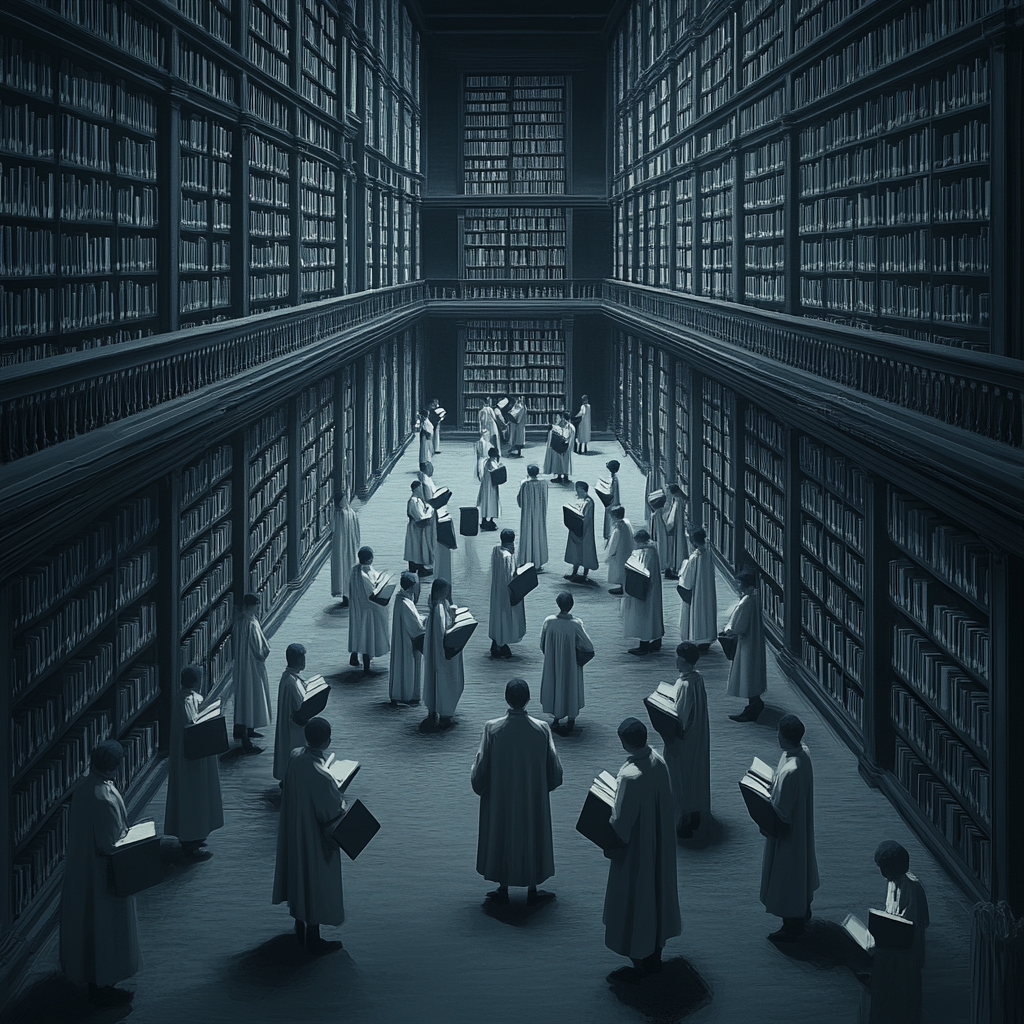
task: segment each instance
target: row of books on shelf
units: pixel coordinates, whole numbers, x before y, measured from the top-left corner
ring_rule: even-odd
[[[189,589],[183,593],[179,601],[179,614],[182,632],[189,629],[231,585],[233,577],[233,559],[227,556],[217,563]]]
[[[159,747],[159,720],[154,720],[136,728],[130,734],[120,739],[125,752],[115,783],[122,793],[127,793],[157,756]]]
[[[127,606],[153,585],[156,580],[156,548],[148,548],[128,558],[119,561],[117,569],[117,600],[116,605],[119,610]]]
[[[801,655],[803,663],[824,692],[828,693],[846,712],[859,728],[863,728],[864,696],[856,687],[849,685],[841,670],[823,654],[820,648],[806,637],[801,636]]]
[[[786,465],[785,458],[764,445],[759,444],[753,437],[747,436],[745,440],[745,458],[747,463],[758,470],[762,477],[781,489],[785,489],[786,477]]]
[[[249,492],[252,492],[263,480],[280,466],[288,458],[288,439],[285,435],[270,443],[256,455],[250,457],[248,481]]]
[[[864,604],[858,599],[850,595],[845,586],[833,577],[829,577],[825,580],[824,591],[816,594],[824,603],[827,609],[847,626],[860,640],[864,639],[866,622]]]
[[[157,241],[155,237],[136,235],[120,235],[117,247],[111,235],[90,233],[72,234],[19,226],[0,226],[0,276],[26,277],[56,274],[58,250],[60,255],[60,273],[66,276],[109,274],[115,269],[120,273],[148,272],[157,270]]]
[[[250,495],[248,509],[250,523],[254,523],[262,515],[263,510],[277,502],[278,498],[284,491],[288,482],[288,463],[282,463],[274,472],[263,481],[261,486]]]
[[[231,507],[231,490],[230,481],[226,481],[216,488],[201,501],[180,513],[179,546],[184,549],[202,532],[228,512]]]
[[[287,525],[287,496],[286,492],[281,492],[280,496],[272,506],[261,506],[258,520],[254,517],[250,520],[253,524],[250,530],[249,536],[250,552],[258,552],[265,546],[272,536],[278,535],[280,530]]]
[[[216,276],[205,280],[183,280],[179,282],[179,312],[190,313],[198,310],[228,308],[231,303],[231,282],[228,276]]]
[[[209,536],[204,536],[179,557],[179,590],[188,586],[214,561],[227,551],[231,542],[231,520],[226,520],[215,527]]]
[[[779,488],[778,484],[772,483],[749,470],[744,470],[744,484],[747,494],[760,503],[762,507],[770,511],[780,523],[785,523],[785,495]]]
[[[780,632],[785,630],[785,602],[783,594],[777,589],[771,586],[768,578],[763,576],[759,581],[759,591],[761,602],[762,613],[766,616],[766,620],[777,627]]]
[[[745,547],[768,581],[773,582],[777,588],[783,588],[785,584],[785,565],[783,561],[755,532],[747,531],[745,537]]]
[[[288,558],[286,549],[287,526],[282,532],[281,552],[278,559],[274,559],[270,551],[265,552],[258,562],[251,566],[249,574],[249,592],[256,594],[260,600],[260,613],[263,618],[271,612],[279,597],[286,589],[288,578]]]
[[[211,240],[204,237],[197,238],[180,238],[179,243],[179,270],[183,272],[225,271],[230,270],[230,257],[231,245],[229,239]]]
[[[464,381],[482,381],[486,382],[495,380],[495,371],[500,369],[502,373],[502,383],[506,380],[516,382],[563,382],[565,378],[565,371],[563,367],[534,366],[527,368],[517,368],[515,364],[494,362],[486,364],[486,368],[477,369],[469,368],[474,365],[467,361],[464,376]]]
[[[785,536],[783,527],[773,518],[765,513],[761,508],[749,502],[745,504],[744,515],[745,521],[755,535],[761,539],[777,556],[782,557],[784,553]]]
[[[316,442],[325,446],[325,450],[330,443],[323,435],[334,426],[333,406],[325,406],[302,422],[300,428],[300,445],[304,448]]]
[[[290,275],[286,273],[270,273],[257,276],[253,275],[250,279],[250,302],[262,302],[288,298],[291,293]]]
[[[131,671],[119,679],[115,699],[115,719],[118,731],[123,730],[129,721],[155,700],[160,691],[158,670],[155,664],[134,665]]]
[[[11,909],[12,919],[17,919],[29,906],[64,860],[67,844],[70,803],[65,803],[56,813],[48,824],[19,856],[12,865],[11,891]]]
[[[833,618],[808,593],[801,593],[801,623],[809,636],[819,643],[852,680],[859,684],[863,682],[864,650],[857,638],[848,635],[843,623]]]
[[[118,622],[116,639],[118,664],[123,665],[151,643],[156,638],[156,606],[153,602],[139,606],[137,616],[130,618],[121,618]]]
[[[315,469],[321,480],[332,477],[334,464],[334,454],[333,441],[330,435],[322,435],[315,446],[311,445],[301,453],[302,471],[305,474]]]
[[[232,154],[232,135],[231,130],[216,122],[199,115],[183,114],[180,124],[180,139],[182,148],[199,153],[210,153],[216,157],[230,158]]]

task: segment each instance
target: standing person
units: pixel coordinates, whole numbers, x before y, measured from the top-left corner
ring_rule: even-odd
[[[568,591],[560,591],[555,599],[560,612],[545,618],[540,637],[540,648],[544,656],[541,686],[541,708],[553,717],[552,730],[563,735],[571,735],[580,709],[584,708],[584,674],[580,656],[593,655],[594,646],[581,621],[570,613],[575,600]],[[560,724],[563,717],[567,720],[564,727]]]
[[[592,435],[592,421],[591,408],[588,395],[582,395],[581,406],[576,418],[578,422],[575,451],[580,454],[585,454]]]
[[[440,451],[440,425],[445,415],[443,411],[439,413],[436,411],[440,409],[440,404],[438,398],[433,398],[428,406],[428,414],[433,413],[438,416],[438,421],[434,428],[432,439],[432,455],[437,455]]]
[[[520,642],[526,631],[525,601],[512,605],[508,585],[515,572],[515,532],[509,529],[502,529],[500,536],[500,544],[494,547],[492,554],[490,599],[488,626],[491,643],[490,656],[509,658],[513,656],[508,644]]]
[[[664,630],[660,562],[657,548],[646,529],[641,528],[634,533],[634,554],[642,565],[650,574],[650,584],[646,598],[642,599],[625,594],[622,601],[622,612],[625,636],[639,638],[639,646],[628,650],[630,654],[641,656],[660,650]]]
[[[291,751],[304,743],[303,727],[294,721],[294,716],[299,710],[305,698],[304,680],[301,675],[306,666],[306,648],[301,644],[295,643],[289,645],[286,651],[287,668],[282,675],[279,685],[273,771],[274,777],[283,783]]]
[[[668,533],[665,521],[665,514],[667,510],[667,503],[658,510],[650,506],[650,497],[653,492],[663,489],[660,483],[661,475],[659,469],[653,466],[646,475],[645,490],[645,507],[649,514],[649,531],[652,541],[656,544],[661,565],[665,567],[669,564],[667,560],[667,539]]]
[[[358,552],[358,562],[350,571],[351,609],[349,619],[349,639],[350,665],[358,667],[361,654],[364,673],[369,673],[372,658],[388,654],[390,649],[388,636],[387,607],[370,600],[370,596],[380,575],[372,566],[374,555],[373,549],[364,545]]]
[[[167,790],[165,808],[164,833],[179,838],[184,855],[195,860],[208,860],[212,852],[204,849],[208,835],[224,825],[218,757],[214,755],[194,760],[185,757],[185,729],[200,714],[203,698],[200,692],[203,672],[195,666],[189,665],[182,670],[178,692],[173,696],[171,706]]]
[[[499,450],[493,446],[489,450],[487,460],[484,465],[477,500],[481,518],[480,529],[492,531],[497,529],[496,518],[500,513],[499,487],[493,480],[491,475],[500,465],[500,457]]]
[[[290,753],[281,801],[272,903],[276,905],[287,902],[299,943],[318,955],[340,950],[342,942],[324,940],[320,934],[320,925],[341,925],[345,920],[340,848],[328,834],[342,818],[347,807],[337,783],[325,766],[325,752],[331,741],[331,724],[323,717],[313,717],[304,727],[302,745]]]
[[[426,625],[423,664],[423,699],[428,711],[427,726],[432,727],[439,725],[443,729],[451,727],[454,713],[465,686],[463,655],[461,651],[450,660],[445,657],[443,641],[445,630],[450,627],[454,619],[455,610],[450,600],[450,589],[447,579],[435,578],[431,589],[430,604]]]
[[[570,574],[566,574],[564,578],[573,581],[586,581],[590,570],[596,570],[598,566],[596,547],[594,517],[594,500],[589,495],[589,485],[583,481],[577,481],[575,485],[576,496],[581,508],[584,524],[582,537],[568,530],[564,561],[572,567]],[[582,567],[582,578],[578,571]]]
[[[549,481],[538,479],[539,467],[532,463],[527,469],[528,477],[522,481],[517,496],[517,503],[521,509],[520,538],[517,560],[517,566],[532,562],[539,572],[548,559],[547,517]]]
[[[685,507],[686,503],[681,487],[674,483],[668,486],[669,503],[663,511],[666,536],[665,546],[666,556],[663,562],[665,578],[678,579],[676,569],[688,556]]]
[[[549,793],[562,784],[563,772],[548,724],[527,714],[530,691],[526,681],[516,677],[506,684],[505,697],[509,709],[503,717],[486,721],[471,775],[472,790],[481,797],[478,835],[477,872],[487,880],[498,883],[498,888],[487,893],[487,899],[500,904],[509,904],[508,886],[528,886],[527,905],[533,905],[553,900],[556,894],[536,888],[554,874],[554,863]]]
[[[683,597],[681,605],[679,625],[681,640],[695,642],[704,655],[718,636],[716,576],[713,557],[707,546],[705,529],[697,528],[689,535],[694,550],[681,566],[679,572],[679,586],[689,592],[689,598]]]
[[[625,581],[625,565],[634,549],[634,533],[630,521],[625,518],[625,509],[620,505],[614,505],[609,510],[613,527],[607,546],[608,582],[613,585],[609,588],[609,594],[622,595]]]
[[[348,588],[349,570],[356,561],[358,549],[361,543],[359,519],[355,511],[351,508],[346,494],[343,490],[336,499],[332,528],[331,555],[331,568],[332,596],[341,597],[341,607],[348,605]]]
[[[782,928],[767,937],[774,941],[794,941],[802,934],[811,915],[811,900],[820,884],[815,851],[813,801],[813,772],[808,748],[801,742],[806,728],[797,716],[786,714],[779,720],[778,741],[782,751],[771,789],[771,804],[786,827],[778,838],[766,837],[763,856],[760,898],[768,913],[783,918]]]
[[[421,482],[422,488],[421,497],[430,509],[431,517],[429,526],[425,528],[427,532],[427,541],[429,561],[425,565],[433,568],[437,546],[437,521],[438,511],[430,504],[430,500],[438,491],[433,479],[434,468],[432,462],[425,462],[420,464],[417,479]]]
[[[522,457],[522,450],[526,442],[526,427],[527,411],[521,395],[513,395],[508,417],[510,431],[508,445],[511,454],[515,457]]]
[[[419,479],[410,482],[411,494],[407,502],[407,521],[404,550],[404,557],[408,563],[409,571],[425,576],[432,572],[433,554],[430,543],[430,532],[433,522],[433,511],[423,494],[423,485]]]
[[[496,398],[492,396],[485,400],[478,416],[478,424],[482,432],[486,429],[490,442],[490,446],[498,449],[500,457],[500,440],[501,430],[506,424],[503,416],[496,408]]]
[[[562,482],[569,483],[572,472],[572,455],[576,433],[575,429],[569,421],[567,412],[563,410],[556,414],[555,421],[548,434],[543,469],[544,474],[552,474],[554,482]],[[556,452],[551,442],[557,433],[564,440],[566,447],[564,452]]]
[[[271,723],[271,693],[265,662],[271,650],[263,632],[258,616],[260,602],[257,595],[249,593],[243,596],[243,608],[236,640],[236,656],[234,670],[234,737],[241,740],[243,754],[259,754],[263,748],[253,745],[252,738],[263,738],[256,730]]]
[[[674,737],[665,737],[664,758],[669,770],[675,806],[676,833],[679,838],[688,839],[702,826],[706,829],[710,822],[711,790],[709,717],[704,679],[695,667],[701,653],[695,644],[684,642],[676,646],[677,692],[675,708],[681,734]]]
[[[430,420],[426,410],[421,410],[419,414],[419,445],[418,462],[425,462],[430,460],[433,454],[434,432],[434,428]]]
[[[415,596],[419,581],[416,573],[402,573],[400,582],[401,590],[396,597],[393,610],[389,694],[392,707],[401,702],[413,705],[420,703],[420,688],[422,652],[414,649],[413,640],[424,633],[424,621],[416,606]]]
[[[616,460],[611,460],[605,464],[610,474],[609,478],[611,495],[610,501],[604,512],[604,522],[603,535],[606,542],[611,538],[613,527],[611,511],[615,506],[621,505],[619,480],[617,474],[620,468],[620,463]]]
[[[488,457],[488,453],[492,447],[489,428],[485,425],[480,428],[480,435],[475,444],[476,474],[476,479],[481,480],[483,476],[483,469]]]
[[[118,898],[108,880],[109,858],[118,842],[129,829],[124,802],[114,782],[124,755],[124,748],[113,739],[99,743],[91,753],[89,775],[75,788],[70,805],[67,829],[67,844],[60,907],[59,959],[63,972],[72,984],[88,986],[90,1002],[98,1006],[122,1005],[131,1001],[135,993],[115,987],[117,982],[130,978],[142,968],[135,897]]]
[[[740,713],[728,717],[737,722],[756,721],[764,707],[761,696],[767,690],[766,658],[763,631],[762,615],[756,572],[745,568],[737,576],[741,596],[724,631],[725,635],[737,637],[736,653],[731,663],[727,692],[727,696],[747,698],[748,703]]]
[[[608,975],[608,981],[638,984],[649,974],[661,972],[661,952],[667,940],[681,933],[677,885],[673,816],[674,806],[668,770],[662,757],[648,745],[646,726],[635,718],[626,718],[618,728],[619,739],[628,756],[617,776],[616,798],[609,822],[624,848],[606,852],[610,860],[603,915],[606,946],[616,953],[631,958],[633,966],[621,968]]]

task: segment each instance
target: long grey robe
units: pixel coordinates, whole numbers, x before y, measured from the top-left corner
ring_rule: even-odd
[[[379,573],[369,565],[355,564],[350,571],[349,653],[367,654],[371,657],[378,657],[388,653],[390,649],[387,618],[387,607],[371,601],[370,596]]]
[[[820,884],[815,852],[813,798],[813,772],[808,749],[802,742],[798,747],[788,748],[781,754],[771,792],[771,802],[781,820],[790,826],[786,833],[778,838],[766,838],[763,856],[760,898],[768,913],[784,918],[804,918],[816,890]]]
[[[331,546],[331,575],[332,597],[348,597],[348,581],[350,567],[358,561],[358,550],[361,544],[360,526],[358,516],[350,506],[340,508],[336,507],[333,514],[333,528]]]
[[[235,635],[236,655],[234,670],[234,725],[256,728],[269,725],[271,721],[271,693],[265,662],[270,652],[270,648],[254,610],[243,612],[239,618]]]
[[[500,487],[492,483],[490,473],[493,470],[497,469],[500,463],[497,459],[487,458],[482,471],[481,480],[476,503],[480,510],[481,519],[494,519],[500,515],[500,500],[499,495]]]
[[[430,461],[433,453],[433,442],[434,428],[428,419],[424,419],[420,424],[418,459],[419,463]]]
[[[421,498],[413,494],[407,500],[407,521],[404,550],[404,557],[406,561],[425,566],[433,566],[433,554],[431,542],[431,532],[434,527],[434,521],[431,506]],[[430,513],[426,519],[422,519],[425,513]]]
[[[614,521],[611,516],[610,509],[616,505],[621,504],[620,493],[620,487],[617,474],[612,473],[610,478],[611,492],[611,500],[604,510],[604,515],[603,536],[606,541],[610,539],[612,533]]]
[[[521,601],[516,605],[512,605],[508,588],[508,584],[515,573],[515,555],[498,544],[492,551],[491,578],[488,629],[488,635],[498,645],[517,643],[522,639],[526,631],[525,600]]]
[[[135,896],[122,899],[115,896],[108,880],[109,856],[128,829],[125,805],[114,784],[93,771],[77,785],[71,800],[68,824],[68,839],[61,896],[59,954],[62,969],[71,983],[80,985],[91,983],[101,987],[112,985],[137,973],[143,964],[139,946]]]
[[[453,622],[452,606],[446,602],[439,602],[431,606],[427,619],[423,663],[423,701],[429,711],[444,717],[452,717],[466,685],[462,651],[449,661],[444,657],[443,642],[444,632]]]
[[[596,570],[599,566],[596,548],[594,514],[594,500],[588,495],[583,501],[584,534],[579,538],[571,530],[567,532],[567,537],[564,561],[571,566],[578,566],[591,570]]]
[[[517,566],[531,561],[539,570],[548,560],[547,515],[549,482],[545,480],[528,478],[522,481],[517,497],[517,503],[521,509],[521,517],[517,551]]]
[[[483,468],[488,458],[489,449],[491,446],[490,439],[481,437],[475,442],[476,474],[476,479],[482,480]]]
[[[662,589],[661,580],[661,567],[657,549],[653,542],[648,541],[636,547],[637,556],[645,568],[650,572],[651,582],[646,600],[641,600],[626,594],[621,598],[624,633],[626,637],[636,637],[642,641],[650,642],[661,638],[664,634]]]
[[[522,402],[517,400],[510,410],[508,419],[510,430],[508,446],[512,448],[520,448],[526,445],[526,429],[527,411]]]
[[[345,919],[341,862],[341,850],[328,833],[342,815],[345,805],[336,781],[323,766],[324,752],[303,747],[291,752],[281,800],[272,904],[288,903],[291,917],[309,924],[341,925]]]
[[[538,886],[554,873],[553,848],[549,793],[562,784],[563,772],[548,724],[529,716],[524,709],[509,709],[505,716],[486,722],[472,771],[471,782],[473,789],[481,798],[479,817],[477,871],[486,879],[503,885]]]
[[[610,820],[613,829],[627,847],[610,858],[603,919],[606,928],[605,945],[614,952],[635,959],[647,957],[663,947],[668,939],[681,933],[681,924],[677,887],[674,806],[668,770],[662,757],[648,746],[629,757],[617,775],[617,794]]]
[[[423,564],[433,566],[436,557],[437,537],[437,518],[438,512],[428,501],[436,494],[438,489],[434,483],[433,478],[423,471],[418,471],[417,476],[422,485],[423,499],[431,511],[431,521],[429,526],[424,528],[427,532],[428,553],[430,560]]]
[[[614,586],[622,586],[625,581],[625,564],[634,550],[634,531],[632,525],[628,519],[623,519],[615,522],[609,543],[607,558],[608,583]]]
[[[440,578],[448,580],[451,587],[451,591],[454,595],[454,586],[452,562],[452,555],[453,551],[444,544],[438,543],[435,549],[434,578]]]
[[[501,443],[499,423],[504,424],[504,419],[498,411],[489,405],[484,405],[478,415],[478,423],[480,431],[487,429],[491,445],[498,449],[499,457],[501,456]]]
[[[572,476],[572,457],[576,434],[575,428],[571,423],[563,428],[552,428],[548,434],[542,471],[546,474]],[[561,454],[554,451],[551,445],[552,437],[556,429],[567,438],[568,447],[565,452]]]
[[[289,757],[292,750],[305,744],[304,727],[296,724],[291,716],[301,707],[304,697],[304,689],[302,677],[291,669],[286,669],[282,675],[279,688],[276,725],[273,776],[280,781],[284,779]]]
[[[693,552],[680,566],[678,585],[692,592],[691,602],[681,601],[679,628],[681,641],[690,641],[697,644],[709,644],[715,641],[718,635],[716,578],[713,555],[706,544],[696,545]]]
[[[406,702],[420,699],[422,653],[413,650],[412,639],[424,632],[424,622],[409,592],[404,590],[396,595],[393,607],[389,694],[390,699]]]
[[[577,443],[581,444],[585,444],[590,442],[592,434],[592,421],[591,406],[587,403],[582,403],[578,415],[580,420],[577,430]]]
[[[765,693],[767,687],[766,660],[761,609],[759,596],[756,592],[742,597],[734,610],[727,626],[738,638],[735,656],[731,664],[727,695],[749,698]]]
[[[693,670],[677,680],[676,712],[684,732],[683,736],[665,739],[664,758],[669,770],[674,800],[677,825],[686,823],[693,812],[701,812],[702,826],[706,824],[711,806],[710,739],[708,708],[704,681],[699,671]]]
[[[581,620],[568,613],[560,613],[545,618],[541,631],[540,648],[544,655],[540,695],[542,709],[557,719],[565,717],[575,719],[584,704],[584,668],[577,663],[576,651],[594,651],[593,642],[587,633]]]
[[[663,561],[663,568],[674,569],[681,564],[688,556],[688,545],[686,528],[685,499],[677,495],[669,495],[669,503],[663,508],[665,532],[665,557]]]
[[[179,687],[171,699],[167,794],[165,808],[164,833],[178,837],[183,842],[202,840],[224,824],[218,756],[211,756],[195,760],[186,759],[184,752],[184,730],[200,712],[202,698],[198,693]]]

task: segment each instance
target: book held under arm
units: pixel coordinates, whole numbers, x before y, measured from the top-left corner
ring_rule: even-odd
[[[217,756],[227,751],[230,747],[225,717],[221,710],[221,700],[215,700],[208,706],[202,708],[197,716],[184,728],[184,755],[187,760],[197,760],[211,756]]]
[[[577,665],[582,668],[592,660],[595,656],[596,652],[592,644],[587,643],[586,639],[577,634],[575,649],[575,657]]]
[[[537,588],[538,584],[538,578],[535,565],[531,562],[527,562],[516,569],[508,585],[510,597],[510,603],[514,606],[519,604],[528,593]]]
[[[569,503],[563,504],[563,521],[565,526],[577,537],[582,537],[585,532],[585,518],[583,512],[583,502],[578,503]]]
[[[441,488],[434,493],[427,501],[435,510],[439,510],[445,507],[451,499],[452,493],[450,489],[446,488]]]
[[[728,660],[732,661],[734,659],[738,643],[738,637],[721,631],[718,635],[718,639],[724,653]]]
[[[324,761],[324,767],[332,776],[338,784],[340,790],[344,792],[360,769],[360,762],[349,759],[337,759],[333,753],[327,756]]]
[[[436,408],[428,411],[428,418],[434,428],[446,417],[446,410],[441,407]]]
[[[658,489],[651,492],[648,496],[647,500],[649,507],[656,512],[665,506],[667,499],[666,493],[662,489]]]
[[[614,807],[617,789],[617,778],[603,770],[595,779],[589,790],[576,826],[577,831],[606,852],[622,849],[625,845],[610,824],[610,818]]]
[[[110,859],[115,894],[122,899],[161,883],[164,876],[160,855],[160,842],[153,820],[148,820],[134,824],[116,844]]]
[[[443,644],[444,655],[446,660],[451,660],[462,652],[471,636],[479,625],[468,608],[457,607],[452,624],[444,631]]]
[[[302,704],[293,715],[293,720],[297,725],[304,726],[309,720],[323,711],[326,706],[330,692],[330,687],[322,675],[316,675],[303,683],[304,691],[304,699]]]
[[[676,701],[678,696],[679,684],[661,681],[655,691],[643,700],[647,709],[652,726],[664,740],[681,738],[684,732],[679,721],[676,709]]]
[[[412,638],[411,644],[414,652],[422,654],[424,649],[425,635],[425,631]]]
[[[377,576],[368,599],[376,604],[386,607],[390,602],[396,588],[396,584],[393,577],[390,574],[382,573]]]
[[[676,589],[681,600],[686,603],[692,603],[693,592],[691,588],[684,588],[681,584],[677,584]]]
[[[650,572],[635,553],[625,562],[625,575],[624,590],[627,595],[640,600],[646,600],[652,583]]]
[[[600,479],[595,485],[594,490],[602,504],[606,508],[611,505],[613,497],[612,485],[610,480]]]
[[[772,804],[771,794],[775,773],[765,762],[755,757],[750,768],[739,782],[740,791],[749,814],[761,831],[771,838],[778,838],[788,831],[788,825],[780,819]]]
[[[504,465],[500,465],[489,471],[490,481],[493,486],[497,487],[507,482],[507,469]]]
[[[568,451],[569,445],[569,440],[567,435],[558,429],[556,427],[552,432],[550,441],[550,445],[553,451],[558,454],[564,454]]]
[[[381,828],[380,823],[358,798],[346,811],[330,833],[335,842],[354,861]]]
[[[438,543],[451,550],[457,549],[457,542],[452,519],[450,514],[446,512],[438,514],[437,521],[437,537]]]

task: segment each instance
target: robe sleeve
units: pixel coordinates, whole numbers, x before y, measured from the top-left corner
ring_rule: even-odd
[[[94,832],[95,846],[100,852],[108,856],[112,854],[116,843],[126,834],[128,827],[122,802],[118,796],[104,787],[101,799],[95,803]]]
[[[692,727],[696,709],[692,687],[689,683],[680,688],[680,695],[676,709],[680,727],[684,733]]]
[[[576,619],[576,633],[575,644],[577,651],[592,652],[594,651],[593,643],[585,629],[581,621]]]
[[[780,819],[787,824],[791,824],[799,796],[800,782],[798,775],[798,769],[790,768],[778,774],[772,788],[771,795],[771,802]]]
[[[315,817],[326,832],[332,829],[340,819],[345,809],[345,804],[342,794],[333,778],[325,773],[317,771],[311,795]],[[325,844],[325,850],[329,852],[331,847]]]
[[[639,794],[633,792],[637,781],[619,772],[615,803],[609,820],[610,824],[623,843],[628,844],[631,836],[633,825],[639,813]]]
[[[548,619],[545,619],[542,626],[540,637],[540,648],[542,653],[546,653],[545,646],[548,627]]]
[[[731,629],[733,633],[740,637],[748,635],[751,629],[751,617],[753,609],[753,603],[748,596],[744,596],[737,605],[732,614],[727,628]]]
[[[254,619],[251,634],[255,642],[254,656],[260,661],[265,661],[269,654],[271,649],[266,639],[259,622]]]
[[[547,779],[549,792],[561,786],[563,779],[563,769],[553,741],[553,736],[549,727],[545,724],[548,743],[547,752]]]
[[[522,509],[522,496],[524,484],[521,484],[519,489],[517,493],[517,505]]]
[[[483,796],[489,791],[491,750],[491,730],[485,726],[481,738],[480,746],[476,756],[471,775],[471,784],[474,792],[479,796]]]
[[[694,587],[696,574],[696,555],[692,555],[683,564],[680,574],[679,585],[692,591]]]

